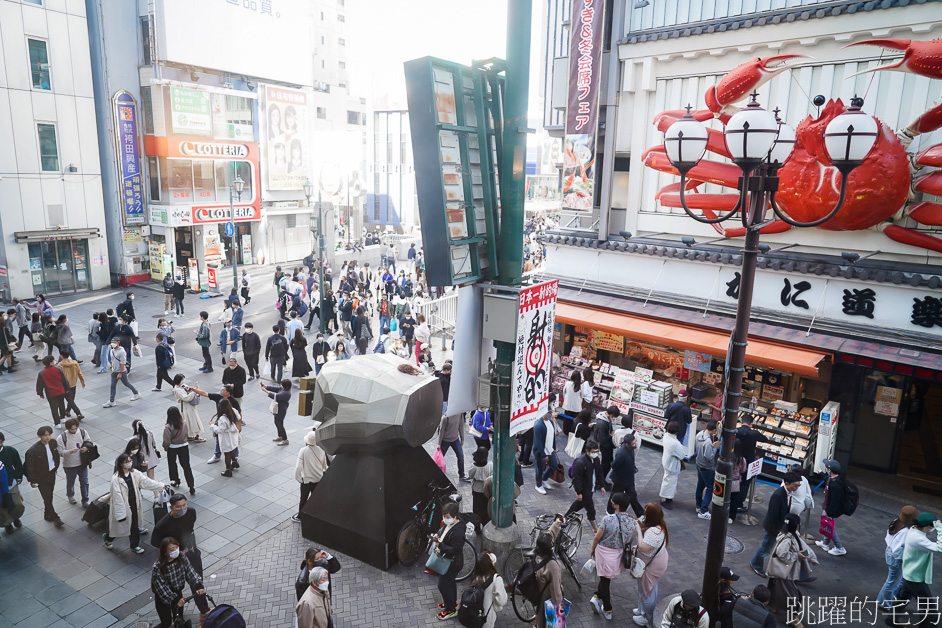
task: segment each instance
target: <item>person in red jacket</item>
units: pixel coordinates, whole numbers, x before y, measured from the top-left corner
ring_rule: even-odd
[[[65,412],[65,396],[71,387],[63,371],[53,364],[54,360],[53,356],[46,356],[42,361],[44,368],[38,375],[36,385],[36,393],[42,398],[46,398],[50,407],[55,426],[59,427]]]

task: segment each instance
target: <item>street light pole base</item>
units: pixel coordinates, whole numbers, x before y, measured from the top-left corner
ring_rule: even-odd
[[[512,551],[518,547],[519,543],[519,531],[518,526],[514,524],[506,528],[497,528],[492,521],[483,527],[483,538],[482,545],[483,549],[494,553],[497,558],[497,569],[499,574],[504,574],[503,567],[508,557]]]

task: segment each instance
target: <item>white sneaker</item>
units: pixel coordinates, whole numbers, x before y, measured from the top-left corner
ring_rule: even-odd
[[[613,611],[603,611],[603,615],[605,619],[609,621],[613,619]]]
[[[641,608],[633,608],[632,611],[633,616],[642,616],[643,614],[640,609]]]
[[[711,513],[709,512],[698,512],[698,518],[706,520],[710,520],[711,518]]]
[[[139,394],[134,394],[131,399],[131,401],[136,401],[141,399],[141,395]]]
[[[827,541],[822,539],[823,540],[819,540],[815,541],[815,544],[819,547],[820,547],[826,550],[829,550],[831,546],[830,545]]]
[[[600,599],[597,595],[593,595],[590,600],[590,604],[592,605],[595,615],[601,613],[603,609],[602,603]]]
[[[836,556],[841,556],[847,553],[845,548],[834,547],[827,551],[829,555]]]
[[[536,486],[535,489],[537,492],[543,495],[547,494],[546,493],[546,490],[541,486]]]
[[[635,624],[641,626],[649,626],[648,620],[642,615],[636,615],[631,618]]]
[[[543,483],[543,488],[546,490],[552,490],[552,488],[553,488],[549,482],[550,481],[546,481],[544,482]]]
[[[152,389],[152,392],[162,392],[162,389],[156,387]]]
[[[116,405],[116,403],[112,401],[110,401],[106,403],[101,407],[106,408],[115,407]]]
[[[220,457],[214,456],[207,460],[207,464],[211,464],[218,463],[221,459]]]

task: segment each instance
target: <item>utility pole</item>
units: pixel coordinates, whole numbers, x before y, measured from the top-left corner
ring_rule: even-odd
[[[231,240],[233,275],[234,287],[238,288],[239,284],[238,271],[238,261],[237,263],[238,251],[237,236],[234,217],[234,204],[233,193],[238,195],[239,201],[244,188],[244,182],[238,175],[236,178],[229,188],[230,212],[230,219],[229,223],[232,231]]]
[[[498,256],[498,283],[502,286],[519,286],[522,277],[525,174],[531,17],[531,0],[508,0],[507,49],[503,102],[504,116],[502,134],[502,151],[499,175],[501,206],[501,219]],[[495,341],[496,350],[497,410],[495,428],[495,466],[494,481],[496,502],[494,516],[496,528],[508,528],[512,526],[515,459],[516,445],[510,434],[511,383],[515,354],[515,343]]]

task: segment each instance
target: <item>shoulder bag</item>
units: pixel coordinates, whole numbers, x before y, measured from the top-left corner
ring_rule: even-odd
[[[631,550],[631,565],[629,570],[632,577],[639,579],[643,577],[647,564],[638,555],[640,551],[637,545]],[[652,562],[654,560],[663,548],[666,538],[665,536],[655,554],[651,558]]]
[[[278,404],[277,400],[274,398],[272,398],[270,403],[269,410],[271,414],[275,415],[279,412]]]
[[[582,453],[583,448],[585,443],[584,439],[575,437],[575,432],[569,432],[568,439],[565,451],[569,457],[574,459],[579,457]]]
[[[623,545],[622,550],[622,565],[628,570],[632,569],[634,558],[632,548],[628,545],[627,540],[622,531],[622,524],[621,520],[616,512],[614,515],[618,523],[619,537]]]

